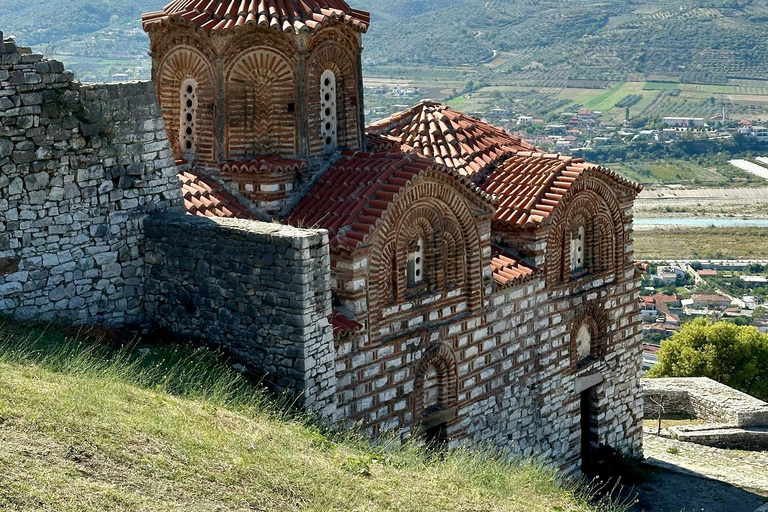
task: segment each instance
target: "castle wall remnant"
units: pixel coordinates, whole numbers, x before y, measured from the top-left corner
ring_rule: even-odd
[[[670,417],[681,415],[709,422],[705,424],[675,425],[661,431],[662,436],[671,437],[683,441],[729,449],[752,450],[768,450],[768,404],[758,399],[708,378],[697,378],[673,378],[643,379],[643,392],[645,403],[645,419],[652,419]],[[645,429],[652,434],[657,434],[656,429]]]
[[[145,222],[147,234],[146,255],[147,266],[146,309],[150,318],[175,332],[213,341],[226,347],[250,368],[267,373],[267,380],[277,389],[301,393],[300,402],[309,409],[329,419],[335,413],[334,396],[336,381],[332,330],[329,321],[331,312],[330,263],[327,232],[245,220],[216,218],[211,219],[168,213],[149,216]]]
[[[97,323],[116,326],[143,320],[143,259],[139,249],[143,241],[142,218],[148,213],[181,205],[180,186],[152,83],[141,83],[86,86],[73,81],[73,75],[58,62],[42,60],[42,56],[5,39],[0,35],[0,226],[0,310],[22,320],[53,320],[68,323]]]

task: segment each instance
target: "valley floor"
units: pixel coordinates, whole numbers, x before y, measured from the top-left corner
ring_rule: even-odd
[[[768,187],[752,188],[695,188],[689,189],[669,187],[663,188],[648,188],[642,191],[635,203],[634,214],[636,218],[689,218],[694,217],[717,218],[725,217],[748,218],[768,218]]]

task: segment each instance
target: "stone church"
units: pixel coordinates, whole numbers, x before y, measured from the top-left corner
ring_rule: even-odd
[[[50,96],[72,97],[72,113],[49,112],[38,122],[73,118],[70,136],[81,142],[71,147],[40,139],[38,131],[0,132],[0,136],[52,149],[51,159],[38,149],[30,166],[15,149],[0,153],[0,206],[14,220],[0,225],[9,243],[0,245],[0,311],[20,319],[39,318],[65,322],[157,326],[223,344],[277,388],[299,393],[304,406],[337,425],[361,424],[371,435],[393,430],[453,444],[472,442],[495,446],[515,456],[539,456],[572,473],[586,467],[601,444],[635,456],[642,453],[641,332],[632,237],[632,205],[640,187],[605,168],[573,157],[543,152],[499,128],[430,100],[366,126],[363,112],[362,37],[371,23],[369,14],[349,7],[343,0],[175,0],[162,10],[142,16],[150,38],[154,95],[141,84],[88,87],[75,83],[53,64],[15,48],[16,56],[0,61],[0,90],[13,100],[37,87]],[[42,206],[68,215],[56,230],[23,218]],[[27,178],[35,169],[49,169],[45,184]],[[33,70],[44,77],[26,90],[25,79]],[[43,191],[32,200],[24,188]],[[23,118],[21,98],[13,114]]]

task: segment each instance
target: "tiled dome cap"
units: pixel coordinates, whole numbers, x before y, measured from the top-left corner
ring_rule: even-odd
[[[353,9],[343,0],[174,0],[161,11],[148,13],[141,16],[145,31],[171,23],[186,23],[210,33],[221,33],[258,26],[272,28],[287,32],[313,31],[324,22],[330,19],[336,19],[349,24],[362,32],[366,31],[370,23],[370,14],[364,11]]]

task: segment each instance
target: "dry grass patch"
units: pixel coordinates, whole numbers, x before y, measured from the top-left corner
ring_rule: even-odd
[[[499,455],[462,449],[435,456],[419,447],[390,440],[373,445],[354,435],[329,432],[273,404],[258,391],[240,382],[241,377],[195,353],[181,356],[177,362],[138,360],[127,352],[103,353],[82,347],[60,336],[42,341],[47,348],[39,350],[40,340],[30,340],[29,333],[5,332],[0,355],[0,509],[23,511],[351,511],[553,511],[607,511],[623,509],[609,504],[591,504],[584,488],[534,464],[505,462]],[[196,383],[196,375],[221,391],[210,394]],[[57,342],[68,349],[51,349]],[[177,373],[175,364],[187,369]],[[220,382],[212,383],[212,373]]]
[[[635,256],[637,260],[656,259],[768,259],[768,229],[762,228],[676,228],[667,228],[635,230],[634,234],[635,242]]]

